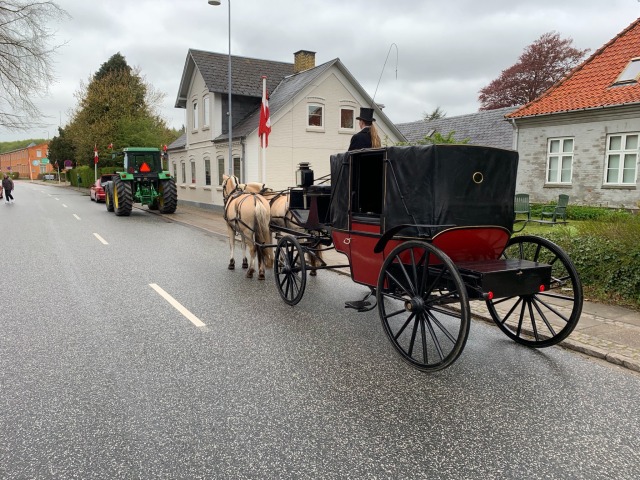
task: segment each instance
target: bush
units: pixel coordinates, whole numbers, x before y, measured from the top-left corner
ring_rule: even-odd
[[[541,234],[564,249],[571,258],[581,278],[587,297],[602,303],[614,303],[640,310],[640,241],[640,216],[620,212],[613,211],[605,214],[606,220],[591,220],[569,228],[557,227]]]

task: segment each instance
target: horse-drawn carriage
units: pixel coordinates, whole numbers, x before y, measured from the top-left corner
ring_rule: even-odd
[[[546,347],[562,341],[573,331],[580,317],[583,299],[579,277],[569,257],[553,242],[534,236],[513,236],[514,199],[518,157],[515,151],[468,145],[434,145],[360,150],[331,156],[331,185],[313,184],[313,172],[303,166],[299,172],[298,186],[289,189],[289,210],[297,228],[271,224],[279,235],[274,257],[274,274],[278,291],[285,302],[293,306],[301,300],[306,287],[307,273],[325,268],[348,267],[353,281],[369,288],[367,298],[347,304],[361,312],[377,307],[385,332],[401,357],[415,367],[427,371],[439,370],[452,364],[462,352],[468,336],[471,314],[469,301],[484,301],[489,314],[501,330],[516,342],[533,347]],[[327,265],[321,258],[321,252],[330,248],[347,256],[348,265]],[[374,296],[376,301],[371,307],[368,298]]]

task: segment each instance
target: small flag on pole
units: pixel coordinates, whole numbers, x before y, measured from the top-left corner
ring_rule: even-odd
[[[264,136],[263,146],[266,147],[268,146],[268,136],[271,132],[270,115],[268,103],[268,95],[265,87],[263,91],[263,96],[260,114],[259,127],[258,133],[261,138]]]
[[[99,158],[97,147],[97,144],[94,144],[94,164],[98,164]]]

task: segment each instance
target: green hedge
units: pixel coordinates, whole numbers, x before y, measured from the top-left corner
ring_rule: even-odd
[[[640,215],[632,215],[626,212],[607,211],[603,213],[593,212],[587,207],[582,207],[586,213],[607,220],[589,220],[574,225],[570,224],[565,227],[558,225],[542,233],[536,233],[556,243],[567,252],[575,265],[581,278],[587,298],[602,303],[616,304],[640,310]]]

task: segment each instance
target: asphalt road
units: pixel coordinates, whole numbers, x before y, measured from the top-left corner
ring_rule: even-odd
[[[533,351],[514,343],[492,326],[474,321],[464,353],[452,367],[435,374],[420,373],[401,361],[385,338],[376,310],[360,314],[344,308],[344,301],[361,298],[364,288],[328,270],[309,278],[305,296],[297,307],[285,306],[275,288],[271,271],[264,282],[245,279],[242,270],[228,271],[227,240],[135,209],[130,217],[117,217],[74,190],[18,182],[13,205],[0,204],[3,255],[0,285],[0,479],[94,478],[267,479],[275,478],[602,479],[640,478],[640,375],[557,347]]]

